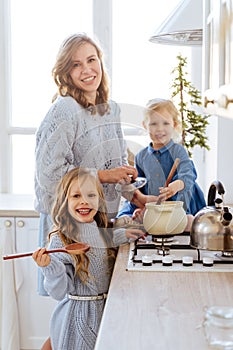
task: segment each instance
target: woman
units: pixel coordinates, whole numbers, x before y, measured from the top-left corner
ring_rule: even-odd
[[[99,179],[102,184],[107,205],[108,220],[113,219],[118,211],[121,195],[115,188],[115,184],[119,182],[129,183],[132,178],[137,178],[137,171],[134,167],[127,165],[127,155],[126,144],[122,132],[119,106],[109,98],[109,87],[107,75],[103,63],[102,52],[97,44],[85,34],[81,33],[69,36],[63,43],[58,53],[57,59],[52,71],[54,80],[58,88],[57,94],[50,109],[41,124],[36,135],[36,150],[35,189],[36,199],[35,208],[40,214],[40,247],[45,246],[48,234],[53,226],[50,214],[57,182],[71,169],[77,167],[85,167],[97,169]],[[135,191],[132,201],[138,206],[142,208],[146,201],[154,201],[157,197],[144,195],[139,191]],[[46,294],[42,286],[39,280],[39,294]],[[121,235],[125,235],[124,228]]]

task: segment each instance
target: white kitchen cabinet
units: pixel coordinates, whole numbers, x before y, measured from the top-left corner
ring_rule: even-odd
[[[211,184],[212,180],[218,180],[222,182],[226,192],[223,199],[225,203],[233,203],[233,188],[232,184],[233,162],[233,153],[232,155],[233,143],[232,133],[233,127],[233,0],[204,0],[204,6],[203,50],[203,61],[204,73],[203,78],[204,100],[207,113],[211,114],[210,124],[208,128],[208,134],[210,150],[205,155],[205,162],[207,171],[205,176],[207,184]]]
[[[5,326],[5,332],[10,327],[14,328],[8,336],[17,338],[17,320],[18,322],[20,348],[16,349],[14,341],[11,346],[7,345],[6,349],[2,346],[2,350],[29,350],[40,349],[44,341],[49,335],[49,322],[52,310],[54,309],[56,302],[49,297],[39,296],[37,292],[37,266],[31,257],[2,261],[2,293],[2,313],[5,312],[2,316],[2,330],[4,322],[9,322],[9,327]],[[2,254],[6,254],[33,251],[38,247],[38,231],[39,221],[38,217],[0,217],[0,238]],[[9,300],[7,300],[8,296],[8,292],[3,290],[3,288],[8,288],[9,292]],[[10,317],[15,318],[11,324]],[[11,289],[18,291],[14,294]],[[10,307],[10,311],[6,305],[7,303]],[[4,269],[7,269],[4,273]]]
[[[233,86],[233,0],[221,0],[217,1],[213,0],[205,0],[204,5],[204,18],[203,43],[204,51],[203,58],[204,72],[203,83],[205,99],[205,105],[210,113],[213,113],[219,116],[233,118],[233,96],[232,92]]]

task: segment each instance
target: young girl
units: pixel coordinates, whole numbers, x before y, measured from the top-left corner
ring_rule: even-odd
[[[49,234],[50,241],[49,248],[59,248],[75,242],[85,242],[90,246],[90,250],[76,255],[70,255],[66,253],[60,253],[46,254],[45,248],[41,248],[34,252],[33,258],[43,271],[45,288],[49,295],[59,302],[52,316],[50,326],[50,339],[47,340],[42,349],[66,350],[71,349],[93,350],[105,303],[115,259],[116,245],[115,235],[119,244],[118,232],[107,229],[106,205],[101,185],[98,179],[96,171],[82,168],[75,168],[66,174],[59,183],[55,202],[52,212],[52,217],[54,224],[54,230]],[[136,238],[144,233],[140,230],[130,229],[125,231],[125,235],[121,237],[121,243],[126,243],[129,238]]]
[[[184,147],[180,144],[173,141],[174,132],[179,131],[179,114],[172,101],[163,99],[154,99],[148,102],[144,116],[143,125],[148,132],[152,142],[145,148],[140,151],[135,157],[135,165],[138,171],[138,176],[146,177],[148,182],[142,190],[143,194],[152,194],[160,197],[164,200],[172,200],[183,201],[185,210],[187,214],[194,215],[202,208],[206,205],[203,193],[196,181],[197,175],[195,167],[193,163],[190,159]],[[143,212],[141,209],[135,211],[136,206],[126,201],[124,205],[117,217],[128,215],[141,220]],[[164,187],[165,182],[168,175],[176,158],[180,159],[179,165],[169,185]],[[189,228],[193,217],[190,217],[190,222],[187,228]]]

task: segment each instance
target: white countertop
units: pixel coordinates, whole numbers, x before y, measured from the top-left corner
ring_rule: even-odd
[[[34,206],[34,199],[33,195],[8,194],[0,194],[0,216],[3,217],[8,216],[6,217],[13,216],[33,217],[37,217],[40,215],[35,211]]]
[[[97,340],[95,350],[126,350],[130,349],[139,350],[149,350],[153,349],[166,350],[209,350],[205,337],[203,323],[205,307],[216,305],[233,306],[233,282],[232,273],[206,272],[152,272],[130,271],[126,270],[129,251],[129,245],[120,246],[103,315]]]

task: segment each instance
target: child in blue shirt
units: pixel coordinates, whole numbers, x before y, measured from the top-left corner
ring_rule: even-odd
[[[148,183],[140,190],[145,194],[149,195],[162,196],[163,200],[167,200],[182,201],[184,204],[184,208],[187,214],[194,215],[201,209],[206,206],[203,192],[196,181],[197,177],[197,173],[195,167],[186,150],[181,144],[174,142],[173,137],[175,133],[179,130],[179,113],[172,101],[163,99],[152,99],[147,105],[144,116],[143,124],[144,128],[148,131],[151,141],[149,145],[137,153],[135,157],[135,165],[137,169],[139,177],[145,177]],[[126,200],[124,204],[116,217],[129,216],[135,219],[141,217],[142,220],[143,209],[139,209],[133,204]],[[168,175],[176,158],[180,159],[178,167],[169,185],[164,187],[165,182]]]

